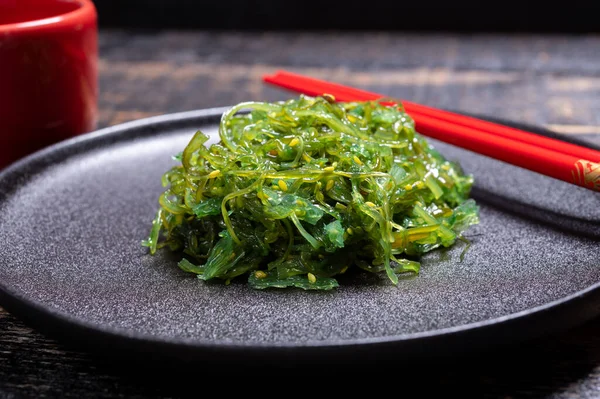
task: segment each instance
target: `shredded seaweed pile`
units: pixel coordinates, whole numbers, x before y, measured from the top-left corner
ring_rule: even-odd
[[[208,137],[198,130],[182,153],[174,157],[179,163],[163,175],[162,182],[165,190],[159,198],[159,206],[149,237],[143,243],[153,255],[162,246],[183,253],[178,267],[204,280],[221,279],[228,283],[236,277],[246,276],[251,287],[259,289],[271,287],[298,287],[304,289],[331,289],[339,286],[335,277],[355,267],[374,273],[385,272],[393,284],[398,284],[398,274],[419,272],[421,255],[440,247],[452,247],[468,227],[479,222],[479,210],[474,200],[469,198],[474,177],[464,174],[459,164],[446,159],[415,130],[414,122],[400,104],[393,106],[376,101],[366,102],[336,103],[332,97],[301,97],[275,103],[249,102],[236,105],[222,115],[218,143],[207,145]]]

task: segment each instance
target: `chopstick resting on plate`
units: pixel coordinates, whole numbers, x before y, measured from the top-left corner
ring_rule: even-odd
[[[264,76],[264,81],[282,88],[312,96],[327,94],[331,95],[339,102],[380,100],[391,105],[398,104],[402,105],[415,121],[416,129],[422,134],[459,147],[554,178],[596,191],[600,191],[600,151],[503,125],[402,100],[397,100],[378,94],[285,71],[279,71],[273,75]]]

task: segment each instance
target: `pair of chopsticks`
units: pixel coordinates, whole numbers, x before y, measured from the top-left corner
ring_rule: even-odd
[[[402,100],[394,100],[382,95],[285,71],[279,71],[274,74],[263,76],[264,81],[279,87],[311,96],[330,95],[340,102],[380,100],[389,105],[400,104],[414,120],[416,129],[419,133],[462,148],[551,177],[596,191],[600,191],[600,151],[503,125]]]

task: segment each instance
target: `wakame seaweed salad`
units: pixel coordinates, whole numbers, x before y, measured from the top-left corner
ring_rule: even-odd
[[[474,177],[464,174],[459,164],[447,160],[415,130],[414,122],[401,106],[388,106],[378,101],[339,103],[329,96],[301,97],[274,103],[249,102],[236,105],[222,115],[219,131],[220,142],[209,146],[207,136],[198,130],[182,152],[175,157],[179,164],[163,174],[162,182],[165,190],[159,197],[159,207],[148,238],[143,243],[153,255],[157,249],[165,247],[183,254],[178,266],[203,280],[220,279],[228,283],[235,278],[247,278],[251,287],[259,289],[270,287],[297,287],[305,289],[329,289],[339,286],[335,276],[345,273],[349,268],[358,268],[375,273],[385,272],[393,284],[398,284],[398,274],[419,272],[419,256],[436,248],[453,246],[466,229],[479,221],[479,208],[469,196]]]

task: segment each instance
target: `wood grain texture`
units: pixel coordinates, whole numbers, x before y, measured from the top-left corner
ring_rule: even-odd
[[[102,31],[100,37],[100,127],[160,114],[232,104],[252,99],[270,101],[288,98],[291,94],[265,85],[260,81],[262,74],[283,68],[438,107],[498,117],[550,127],[554,130],[600,144],[600,36],[421,35],[396,33],[322,34],[263,33],[224,34],[194,32],[130,33],[122,31]],[[400,383],[405,379],[425,393],[440,392],[458,394],[462,397],[523,398],[600,398],[600,319],[568,332],[537,340],[487,356],[458,360],[417,370],[401,367],[392,373]],[[187,387],[198,393],[207,386],[205,370],[165,369],[149,365],[133,365],[110,359],[101,359],[64,345],[33,330],[0,308],[0,398],[59,397],[183,397]],[[294,377],[301,384],[313,377],[307,374]],[[376,385],[387,385],[379,376]],[[263,370],[254,370],[260,380]]]

